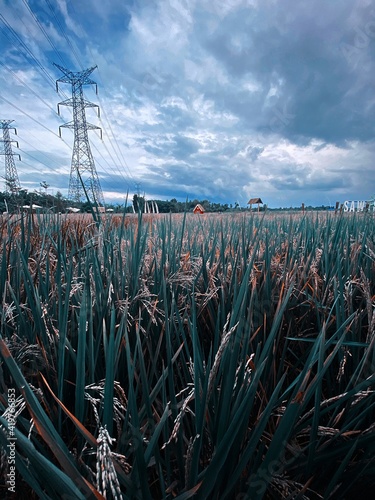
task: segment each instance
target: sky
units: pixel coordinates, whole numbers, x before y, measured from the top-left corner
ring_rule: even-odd
[[[245,206],[250,198],[259,197],[270,207],[334,205],[336,201],[372,199],[375,191],[375,4],[369,0],[142,0],[0,0],[0,119],[14,120],[17,136],[10,130],[13,145],[15,162],[21,186],[31,191],[41,189],[40,182],[48,182],[48,192],[68,194],[74,136],[72,129],[58,127],[72,120],[72,107],[60,106],[61,117],[57,113],[57,104],[71,97],[71,85],[61,82],[56,93],[56,80],[64,76],[55,63],[75,73],[96,66],[89,77],[98,84],[98,95],[94,85],[84,85],[84,98],[100,107],[100,118],[92,107],[86,109],[87,122],[102,128],[102,140],[98,129],[88,131],[95,166],[106,203],[122,203],[137,192],[149,199],[205,200]],[[0,190],[4,190],[5,158],[0,156]]]

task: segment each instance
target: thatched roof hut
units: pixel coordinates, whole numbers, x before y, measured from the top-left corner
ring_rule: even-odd
[[[257,204],[258,206],[258,211],[259,213],[259,208],[260,204],[263,204],[262,200],[260,199],[262,198],[251,198],[248,202],[247,204],[250,205],[250,210],[252,210],[252,206],[253,204]]]

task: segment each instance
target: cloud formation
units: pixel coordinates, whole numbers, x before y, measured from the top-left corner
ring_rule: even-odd
[[[92,150],[106,200],[122,200],[128,190],[131,195],[139,184],[148,198],[206,198],[211,201],[246,204],[248,198],[259,196],[271,207],[307,204],[320,205],[348,199],[369,199],[375,192],[375,173],[373,167],[375,148],[375,99],[373,81],[375,70],[375,10],[371,2],[365,0],[317,1],[313,2],[237,0],[156,0],[152,2],[126,2],[115,0],[69,2],[60,0],[51,8],[49,2],[30,1],[30,10],[22,3],[0,0],[0,35],[3,48],[0,69],[0,92],[1,118],[14,119],[19,133],[19,143],[25,154],[18,166],[20,180],[35,188],[45,179],[57,190],[67,193],[73,137],[71,131],[63,129],[62,140],[58,136],[58,126],[71,119],[71,109],[64,107],[61,118],[56,115],[56,104],[69,96],[69,85],[61,85],[61,95],[56,94],[53,82],[62,75],[51,65],[53,61],[75,71],[98,65],[91,77],[100,85],[98,97],[90,87],[84,87],[86,98],[100,105],[102,113],[99,120],[93,110],[87,109],[87,120],[103,128],[103,142],[97,133],[89,132]]]

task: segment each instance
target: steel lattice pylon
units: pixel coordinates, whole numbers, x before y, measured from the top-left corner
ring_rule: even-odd
[[[88,130],[97,129],[101,130],[101,128],[87,122],[86,119],[85,108],[92,107],[97,107],[99,117],[99,106],[84,99],[82,86],[89,84],[95,85],[97,92],[97,84],[88,77],[94,70],[96,66],[80,72],[72,72],[54,63],[55,66],[63,72],[65,76],[56,81],[56,89],[58,92],[58,82],[71,84],[72,88],[72,98],[66,100],[62,102],[58,103],[58,114],[60,114],[60,105],[73,106],[73,120],[59,127],[59,133],[61,137],[61,127],[70,128],[74,130],[74,141],[68,197],[73,201],[80,202],[85,198],[85,190],[91,203],[98,205],[104,206],[104,199],[91,150],[88,137]]]
[[[3,131],[3,139],[0,139],[0,142],[4,142],[4,152],[0,153],[1,155],[5,155],[5,191],[11,195],[15,195],[21,188],[16,167],[14,159],[15,155],[19,157],[19,161],[21,159],[20,155],[12,152],[12,142],[15,142],[19,148],[18,142],[10,139],[9,129],[10,131],[12,128],[17,136],[17,132],[15,127],[10,127],[10,123],[14,120],[0,120],[0,127]]]

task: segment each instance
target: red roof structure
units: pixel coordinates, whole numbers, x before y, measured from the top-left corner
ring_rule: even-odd
[[[196,213],[200,214],[203,214],[205,211],[201,204],[197,204],[193,210],[193,213],[198,214]]]

